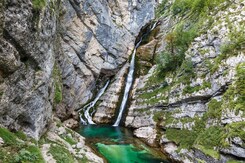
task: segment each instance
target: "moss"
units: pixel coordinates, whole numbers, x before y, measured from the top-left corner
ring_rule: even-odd
[[[200,90],[201,86],[197,86],[193,87],[189,85],[187,86],[183,89],[183,94],[191,94]]]
[[[32,2],[34,9],[40,10],[46,6],[46,0],[32,0]]]
[[[162,84],[162,85],[155,89],[154,88],[152,92],[145,92],[139,95],[138,97],[145,100],[143,103],[152,104],[156,104],[160,101],[166,101],[167,103],[167,96],[165,96],[165,93],[168,92],[168,88],[169,88],[167,83],[165,82],[163,83]]]
[[[49,154],[50,153],[51,153],[53,157],[57,162],[58,163],[72,163],[76,161],[73,158],[73,157],[69,151],[63,147],[59,145],[55,144],[56,145],[52,144],[50,148]]]
[[[174,117],[171,116],[176,112],[164,111],[162,116],[164,117],[164,118],[161,124],[162,126],[166,126],[166,125],[174,123],[176,120]]]
[[[60,103],[62,100],[62,95],[63,97],[62,92],[62,75],[57,64],[55,64],[54,67],[53,72],[53,76],[55,84],[55,89],[54,100],[56,104]]]
[[[166,12],[168,0],[162,0],[161,4],[157,7],[156,12],[156,17],[160,17],[162,15]]]

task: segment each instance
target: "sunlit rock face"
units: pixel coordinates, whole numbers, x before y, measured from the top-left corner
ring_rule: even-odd
[[[128,58],[134,46],[135,39],[142,26],[154,18],[154,8],[155,2],[151,1],[129,1],[69,0],[71,1],[62,0],[48,1],[44,4],[33,5],[31,0],[18,0],[16,1],[6,0],[5,3],[0,3],[0,79],[0,123],[7,127],[16,130],[22,130],[32,137],[39,138],[44,132],[52,116],[52,112],[55,111],[57,116],[64,120],[75,116],[73,111],[89,100],[95,87],[96,80],[101,76],[110,76],[115,74],[124,64]]]

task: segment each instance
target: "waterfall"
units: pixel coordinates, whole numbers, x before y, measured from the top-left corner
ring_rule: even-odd
[[[129,93],[133,82],[133,77],[135,66],[135,57],[136,51],[142,40],[142,36],[140,40],[138,43],[137,43],[133,51],[132,57],[131,59],[129,72],[127,78],[126,85],[124,93],[122,102],[120,108],[118,116],[116,121],[113,126],[118,126],[122,117],[123,112],[127,102]]]
[[[80,112],[81,110],[85,110],[84,113],[84,117],[87,119],[85,120],[84,120],[81,114],[80,115],[80,119],[81,123],[85,125],[90,124],[95,124],[92,119],[92,115],[90,113],[90,109],[94,107],[97,102],[104,93],[110,82],[110,80],[108,80],[102,89],[99,90],[98,94],[97,94],[95,99],[93,101],[86,105],[81,109],[77,112],[81,113]]]
[[[136,44],[134,49],[133,52],[130,64],[129,72],[127,77],[126,86],[125,88],[123,97],[122,102],[120,107],[118,116],[115,123],[114,122],[113,126],[118,126],[121,120],[124,109],[125,109],[129,94],[131,87],[133,83],[133,77],[135,66],[135,57],[136,51],[142,41],[143,37],[145,37],[150,31],[154,30],[154,29],[157,25],[158,22],[155,22],[148,32],[141,37],[137,44]]]

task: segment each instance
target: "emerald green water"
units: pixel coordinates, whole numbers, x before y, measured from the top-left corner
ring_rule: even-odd
[[[100,154],[110,163],[170,163],[166,159],[164,155],[157,149],[150,148],[141,141],[133,137],[132,132],[124,128],[119,127],[103,126],[95,126],[89,125],[91,126],[83,126],[79,129],[79,133],[86,138],[87,143],[95,150]]]

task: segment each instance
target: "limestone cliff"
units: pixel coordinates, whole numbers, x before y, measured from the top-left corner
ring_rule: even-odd
[[[53,0],[49,1],[43,0],[5,0],[0,3],[0,68],[0,124],[13,130],[22,130],[30,136],[38,138],[44,133],[54,113],[61,119],[65,120],[73,116],[76,117],[74,110],[78,109],[91,98],[96,87],[96,82],[99,78],[103,80],[113,75],[123,66],[130,54],[133,48],[135,39],[142,26],[154,18],[154,8],[155,2],[151,1],[130,1],[105,0],[101,1],[97,0]]]
[[[158,34],[153,34],[148,38],[148,42],[139,48],[138,53],[141,62],[147,62],[155,65],[147,72],[139,70],[141,75],[135,82],[132,94],[132,99],[125,122],[125,126],[134,128],[135,136],[145,139],[149,144],[153,145],[160,144],[163,150],[169,154],[172,159],[187,162],[196,162],[200,161],[211,162],[226,162],[233,159],[244,160],[245,152],[244,144],[245,140],[244,136],[245,108],[244,102],[245,48],[244,35],[245,5],[245,1],[222,1],[202,3],[199,1],[191,5],[191,1],[174,1],[164,1],[157,12],[160,16],[161,25],[156,29]]]

